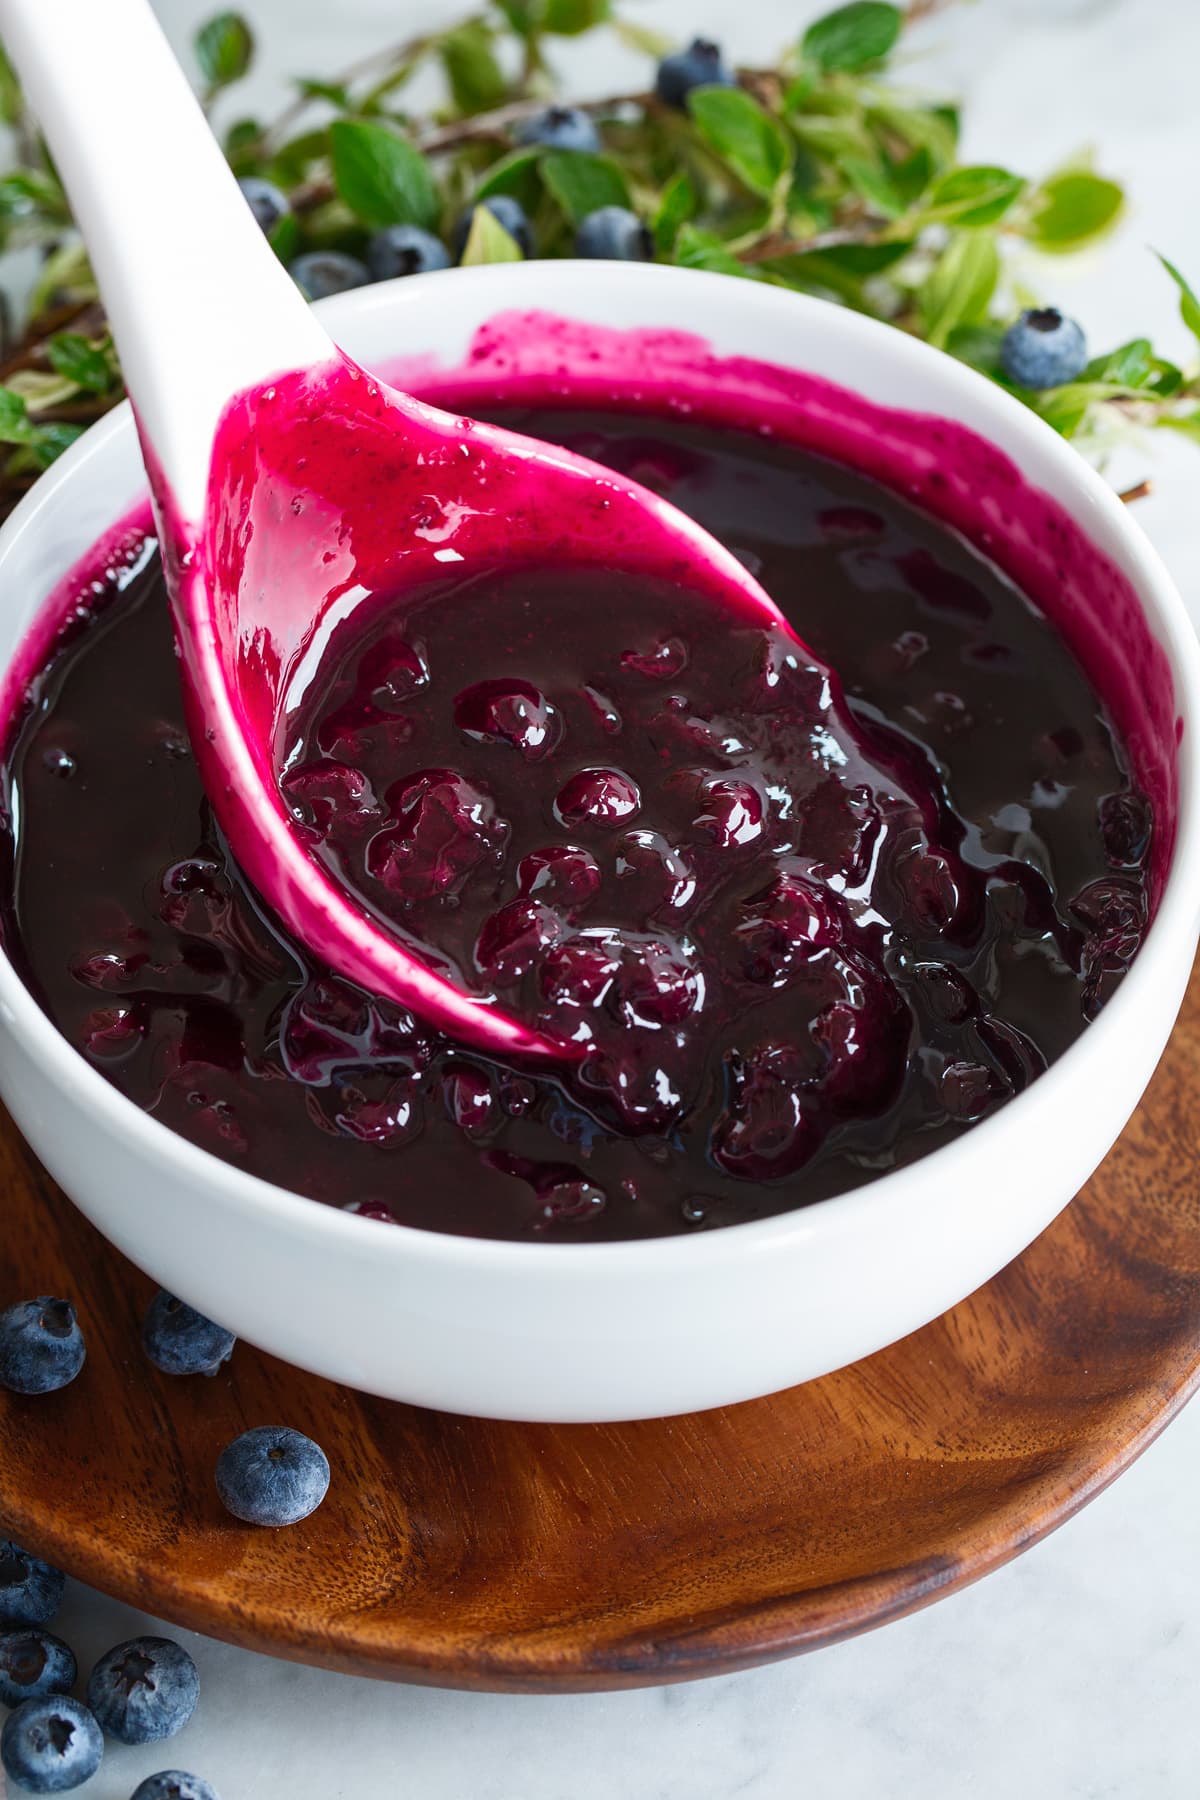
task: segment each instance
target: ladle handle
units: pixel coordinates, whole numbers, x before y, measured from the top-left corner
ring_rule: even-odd
[[[284,371],[327,359],[333,346],[261,233],[208,126],[204,113],[146,0],[0,0],[0,34],[44,133],[84,236],[139,421],[185,522],[201,518],[216,423],[231,396]]]

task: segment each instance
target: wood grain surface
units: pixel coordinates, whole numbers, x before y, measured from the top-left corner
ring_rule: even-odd
[[[1189,1395],[1200,1377],[1200,975],[1195,974],[1180,1024],[1146,1099],[1119,1145],[1084,1193],[1023,1257],[950,1314],[881,1354],[825,1379],[754,1403],[675,1420],[597,1427],[496,1424],[379,1402],[303,1374],[240,1345],[227,1372],[212,1380],[159,1377],[140,1353],[139,1322],[152,1287],[69,1206],[5,1119],[0,1129],[0,1302],[42,1291],[76,1300],[90,1345],[85,1373],[64,1393],[37,1401],[0,1394],[0,1526],[93,1585],[175,1622],[263,1651],[366,1675],[499,1690],[589,1690],[704,1676],[817,1647],[895,1618],[989,1571],[1059,1524],[1129,1464]],[[328,1500],[309,1522],[279,1533],[242,1527],[221,1512],[212,1481],[217,1452],[240,1429],[263,1422],[296,1425],[324,1445],[335,1472]]]

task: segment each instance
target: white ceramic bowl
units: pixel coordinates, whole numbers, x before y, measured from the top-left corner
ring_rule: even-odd
[[[882,403],[958,419],[1008,453],[1031,483],[1053,495],[1133,584],[1152,634],[1167,651],[1182,725],[1178,835],[1157,919],[1116,999],[1051,1070],[997,1114],[928,1158],[850,1193],[788,1214],[698,1236],[586,1246],[477,1241],[365,1221],[283,1191],[206,1155],[126,1101],[57,1034],[7,962],[0,956],[0,1090],[29,1141],[68,1194],[117,1246],[158,1281],[259,1346],[304,1367],[377,1394],[455,1411],[534,1420],[593,1421],[663,1414],[735,1402],[816,1376],[876,1350],[936,1316],[992,1276],[1049,1223],[1096,1167],[1123,1128],[1164,1047],[1184,991],[1200,924],[1197,746],[1200,742],[1200,657],[1184,608],[1158,558],[1122,507],[1069,446],[982,378],[897,332],[828,305],[726,278],[645,266],[541,263],[446,273],[364,290],[327,303],[326,320],[348,351],[370,367],[416,352],[456,365],[478,327],[497,313],[530,306],[616,328],[686,326],[722,351],[816,372]],[[131,418],[124,406],[76,445],[35,488],[0,534],[0,671],[7,670],[49,590],[144,487]]]

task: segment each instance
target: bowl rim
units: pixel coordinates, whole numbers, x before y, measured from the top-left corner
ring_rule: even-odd
[[[656,1275],[740,1258],[774,1256],[816,1236],[832,1240],[864,1232],[879,1207],[892,1212],[921,1190],[928,1158],[881,1173],[854,1188],[780,1213],[706,1232],[577,1244],[477,1238],[362,1217],[302,1195],[234,1166],[179,1135],[122,1094],[59,1033],[0,945],[0,1019],[36,1060],[80,1121],[88,1115],[153,1162],[173,1164],[188,1178],[312,1245],[364,1249],[409,1269],[422,1261],[448,1269],[493,1272],[511,1277]],[[1092,512],[1085,534],[1113,533],[1129,561],[1131,582],[1169,659],[1183,732],[1178,744],[1179,797],[1176,835],[1156,916],[1125,980],[1101,1014],[1029,1088],[934,1152],[941,1180],[952,1179],[955,1164],[967,1186],[973,1161],[1034,1104],[1052,1107],[1088,1057],[1118,1052],[1127,1015],[1149,999],[1182,931],[1191,949],[1195,908],[1188,892],[1200,888],[1200,643],[1180,593],[1156,549],[1103,478],[1044,421],[976,370],[880,321],[807,295],[738,282],[737,305],[807,317],[811,334],[835,330],[934,376],[930,416],[937,416],[940,394],[963,395],[969,430],[987,439],[991,419],[1026,436]],[[555,313],[569,319],[587,316],[582,275],[594,286],[595,264],[566,259],[547,263],[516,263],[437,272],[376,284],[321,302],[322,318],[335,335],[346,318],[415,301],[432,284],[471,283],[495,298],[486,319],[514,308]],[[0,569],[17,538],[37,530],[43,509],[121,434],[135,429],[128,400],[83,434],[23,498],[0,530]],[[730,277],[656,264],[605,264],[605,281],[636,292],[677,282],[698,295],[702,283],[728,308]],[[693,329],[707,340],[706,308]]]

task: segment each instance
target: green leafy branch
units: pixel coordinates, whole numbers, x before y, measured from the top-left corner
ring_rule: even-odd
[[[580,221],[602,206],[630,207],[649,225],[657,259],[812,294],[885,320],[982,370],[1098,459],[1120,438],[1160,425],[1200,440],[1200,368],[1170,363],[1142,336],[1094,358],[1076,381],[1038,393],[1013,387],[1000,366],[1003,331],[1033,298],[1025,286],[1028,252],[1065,256],[1097,242],[1122,216],[1122,187],[1084,157],[1037,180],[1001,165],[960,162],[958,108],[913,90],[905,81],[904,46],[911,32],[950,0],[853,0],[815,21],[771,68],[739,68],[736,85],[694,88],[683,111],[663,104],[651,87],[581,102],[600,134],[598,151],[561,151],[521,142],[521,126],[556,96],[555,43],[607,30],[654,63],[670,46],[603,0],[488,0],[465,18],[381,51],[338,73],[298,78],[292,101],[274,121],[230,114],[232,94],[253,63],[254,35],[241,15],[222,11],[193,40],[200,88],[236,174],[271,181],[288,202],[270,237],[285,263],[306,251],[334,250],[360,258],[373,231],[406,222],[447,237],[471,208],[463,262],[520,258],[522,249],[480,201],[506,194],[525,210],[538,256],[571,255]],[[8,500],[122,393],[88,263],[65,196],[10,68],[0,52],[0,115],[16,142],[16,165],[0,179],[0,248],[35,247],[43,259],[22,338],[0,367],[0,441],[11,448],[0,470],[0,499]],[[439,69],[443,99],[430,113],[413,110],[407,96],[414,76]],[[1200,346],[1200,303],[1180,271],[1164,263],[1179,289],[1183,319]]]

